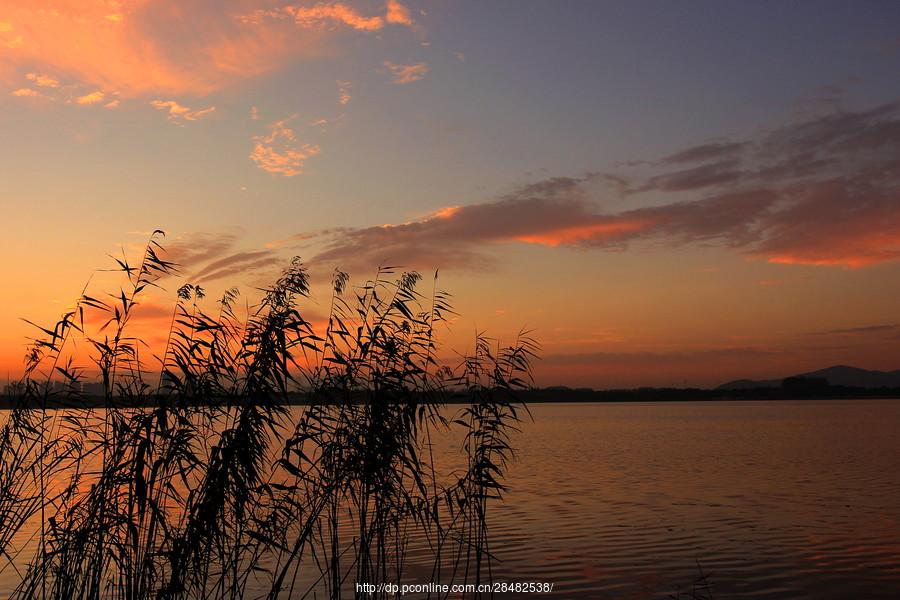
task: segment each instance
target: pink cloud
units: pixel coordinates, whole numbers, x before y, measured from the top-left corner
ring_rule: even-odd
[[[427,64],[422,62],[411,64],[397,64],[390,61],[385,61],[384,65],[392,75],[393,83],[400,85],[407,84],[422,80],[426,76],[429,71]]]
[[[339,104],[344,105],[348,105],[352,98],[350,91],[352,87],[352,83],[348,81],[338,81],[338,98]]]
[[[71,102],[95,92],[124,99],[139,97],[177,97],[206,95],[243,81],[277,70],[290,63],[333,55],[339,29],[365,33],[379,32],[388,25],[413,26],[407,7],[396,1],[387,2],[383,12],[368,15],[341,1],[274,7],[264,0],[199,0],[185,4],[176,0],[63,0],[50,7],[28,0],[11,0],[4,4],[0,33],[0,81],[9,85],[9,90],[43,88],[69,91],[58,99]],[[349,101],[349,88],[343,89],[340,96],[342,103]],[[26,88],[20,84],[24,77],[29,81]]]
[[[206,94],[238,81],[277,69],[289,61],[316,58],[328,53],[324,39],[327,33],[313,28],[298,32],[296,27],[276,22],[254,25],[236,18],[248,5],[241,0],[206,1],[184,3],[173,0],[132,0],[126,3],[106,0],[65,0],[54,3],[52,9],[29,0],[11,0],[4,5],[0,38],[0,80],[13,80],[27,73],[39,74],[48,82],[62,79],[107,93],[116,91],[127,97],[146,95]]]
[[[239,247],[239,232],[209,233],[194,232],[181,235],[166,246],[167,252],[166,258],[176,263],[185,280],[194,283],[206,283],[227,278],[237,280],[229,283],[248,284],[256,277],[269,272],[286,262],[286,258],[278,253],[276,248],[267,246],[261,249],[243,249]]]
[[[104,92],[100,91],[95,91],[84,95],[76,97],[74,101],[78,104],[83,105],[90,105],[97,104],[104,101],[106,96]]]
[[[290,118],[271,124],[269,134],[254,137],[255,144],[250,156],[260,169],[270,173],[288,177],[295,176],[302,173],[306,162],[310,158],[319,154],[320,150],[318,145],[299,142],[294,130],[287,126]]]
[[[407,8],[396,0],[388,0],[384,16],[378,15],[366,16],[343,2],[320,2],[313,5],[288,5],[278,8],[262,8],[240,15],[236,18],[245,24],[259,25],[274,21],[290,20],[300,27],[311,30],[322,30],[341,26],[345,26],[358,31],[373,32],[382,30],[388,24],[412,27],[414,23]]]
[[[418,267],[483,268],[491,263],[487,248],[495,244],[526,243],[555,247],[622,251],[638,241],[669,245],[712,244],[750,257],[781,264],[859,268],[900,259],[900,101],[860,112],[846,111],[788,125],[752,140],[710,143],[681,150],[659,161],[638,161],[645,173],[590,173],[579,178],[557,177],[523,187],[492,201],[444,208],[424,218],[398,224],[319,232],[325,249],[315,259],[345,266],[369,266],[384,261]],[[627,198],[634,206],[647,191],[668,193],[669,201],[620,211],[604,209],[609,200]]]
[[[409,26],[415,25],[411,17],[409,9],[396,0],[388,0],[386,6],[386,14],[385,19],[388,23]]]
[[[34,82],[34,84],[40,87],[59,88],[59,81],[52,77],[43,74],[27,73],[26,78],[30,81]]]
[[[164,101],[162,100],[155,100],[150,103],[153,107],[168,113],[169,120],[173,122],[177,122],[185,120],[190,121],[196,121],[212,113],[217,109],[214,105],[207,108],[199,110],[193,110],[186,106],[184,106],[173,100]]]
[[[381,16],[366,17],[344,4],[340,3],[329,4],[320,3],[310,7],[288,7],[283,10],[291,14],[298,25],[311,28],[325,27],[330,23],[343,24],[360,31],[376,31],[382,29],[384,25],[384,20]]]

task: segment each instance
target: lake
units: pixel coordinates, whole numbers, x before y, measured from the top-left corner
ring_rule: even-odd
[[[716,598],[793,599],[900,598],[900,401],[833,401],[726,402],[533,405],[534,422],[523,425],[517,462],[510,467],[508,500],[494,512],[494,551],[504,560],[495,573],[511,580],[545,580],[555,582],[553,597],[611,599],[664,597],[678,587],[687,588],[698,574],[698,564],[708,576]]]
[[[688,589],[701,572],[707,575],[715,598],[794,599],[897,598],[900,592],[900,401],[889,400],[825,401],[532,404],[533,421],[524,422],[514,440],[518,457],[509,466],[505,501],[490,506],[489,520],[495,580],[554,583],[553,592],[533,597],[603,599],[665,598],[679,589]],[[445,438],[436,442],[447,468],[458,459],[458,439]],[[414,550],[409,557],[408,583],[431,581],[429,568],[418,568]],[[12,586],[16,575],[7,567],[0,578],[0,588]]]

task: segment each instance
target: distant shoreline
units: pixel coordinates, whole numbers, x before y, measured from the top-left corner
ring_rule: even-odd
[[[813,400],[858,400],[873,399],[900,400],[900,388],[865,388],[834,386],[807,390],[784,388],[765,388],[734,390],[691,388],[647,388],[607,390],[543,388],[517,392],[514,398],[528,404],[600,403],[657,403],[680,402],[778,401]],[[49,409],[72,408],[104,408],[107,404],[103,397],[86,395],[74,400],[50,397],[44,406]],[[137,402],[114,399],[111,405],[117,408],[153,407],[160,405],[150,397],[146,397]],[[295,393],[279,404],[286,406],[300,406],[310,404],[308,394]],[[448,405],[471,404],[471,396],[460,393],[449,393],[445,401]],[[0,400],[0,410],[9,410],[16,406],[18,399],[14,396],[2,396]],[[360,393],[350,403],[357,404],[365,402],[364,394]],[[222,405],[237,405],[238,402],[222,401]],[[42,408],[38,405],[31,408]]]

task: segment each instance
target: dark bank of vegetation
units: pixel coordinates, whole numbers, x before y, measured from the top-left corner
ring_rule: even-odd
[[[888,387],[868,387],[846,386],[802,382],[774,387],[728,389],[688,388],[660,388],[646,387],[629,389],[551,388],[523,388],[516,391],[516,399],[524,404],[559,403],[663,402],[728,401],[878,399],[900,399],[900,388]],[[156,405],[160,398],[150,395],[140,397],[126,396],[108,399],[103,396],[82,393],[74,400],[66,394],[51,395],[47,401],[47,408],[87,407],[102,408],[109,402],[114,406],[135,408]],[[442,402],[446,405],[464,405],[472,403],[473,397],[469,390],[447,388],[442,391],[443,395]],[[277,400],[288,406],[304,406],[321,400],[317,394],[302,392],[289,392]],[[8,394],[0,398],[0,409],[10,408],[24,401],[19,394]],[[357,391],[345,394],[341,401],[351,403],[366,403],[368,394]],[[214,402],[219,405],[239,402],[240,398],[231,398],[220,396]],[[411,395],[418,395],[418,391],[411,391]],[[60,392],[64,386],[58,386]]]
[[[560,402],[650,402],[715,401],[778,400],[816,400],[839,399],[893,399],[900,398],[900,388],[883,387],[879,388],[872,388],[849,386],[837,386],[820,383],[794,382],[776,387],[767,387],[740,389],[674,388],[656,388],[614,389],[604,390],[582,389],[537,388],[523,391],[519,396],[529,403]]]
[[[327,330],[318,334],[304,317],[300,302],[310,293],[307,271],[296,258],[267,290],[246,319],[237,315],[238,290],[230,289],[209,309],[202,288],[188,284],[178,290],[165,349],[156,359],[130,331],[136,305],[177,271],[160,246],[161,232],[153,233],[138,265],[116,260],[125,284],[109,297],[85,292],[57,324],[41,329],[28,354],[26,372],[0,438],[0,572],[19,581],[12,598],[93,599],[303,597],[315,586],[317,598],[352,597],[355,582],[377,584],[406,580],[411,540],[424,540],[430,560],[428,579],[445,583],[482,583],[491,580],[492,560],[488,525],[491,505],[504,491],[503,479],[517,422],[527,414],[518,394],[529,386],[536,344],[526,333],[505,348],[478,334],[472,351],[452,367],[437,364],[435,329],[451,312],[448,295],[434,289],[422,294],[420,275],[384,268],[360,288],[350,288],[346,273],[334,272]],[[461,441],[460,470],[441,473],[432,453],[432,435],[455,430]],[[82,390],[87,367],[101,374],[101,401],[85,402]],[[106,319],[98,334],[85,328],[85,311],[100,311]],[[452,390],[464,392],[468,402],[448,412],[442,409]],[[288,408],[292,393],[304,392],[305,406]]]

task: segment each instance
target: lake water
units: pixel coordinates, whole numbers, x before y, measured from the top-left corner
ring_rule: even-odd
[[[507,477],[509,490],[504,501],[490,507],[491,550],[500,560],[494,566],[494,580],[552,582],[554,592],[526,597],[605,599],[665,598],[679,588],[689,588],[701,569],[709,578],[714,598],[795,599],[900,598],[900,400],[850,401],[711,402],[599,404],[538,404],[530,407],[535,421],[522,423],[522,432],[513,439],[518,451]],[[0,579],[0,599],[15,579],[15,573],[7,568]],[[410,578],[417,577],[412,556]],[[507,593],[496,597],[525,597]]]
[[[795,599],[900,598],[900,401],[835,401],[533,405],[534,423],[526,424],[519,439],[519,459],[509,472],[510,495],[494,514],[494,549],[504,562],[496,571],[502,579],[555,581],[554,597],[612,599],[665,597],[679,586],[688,588],[701,567],[710,580],[714,598]]]

